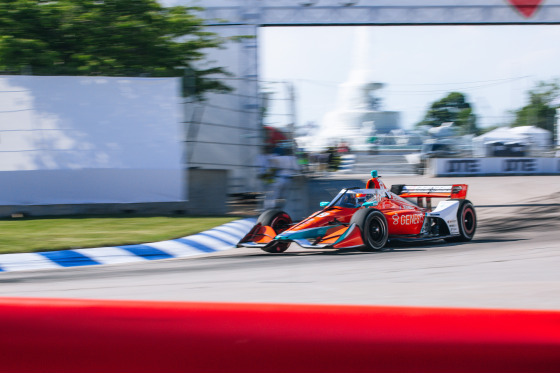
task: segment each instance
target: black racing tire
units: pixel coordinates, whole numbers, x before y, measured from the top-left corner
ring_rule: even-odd
[[[277,209],[270,209],[262,213],[257,220],[257,222],[264,226],[269,226],[273,228],[277,234],[278,234],[288,229],[292,222],[291,216],[285,212],[281,210]],[[276,242],[269,247],[261,248],[264,252],[272,253],[281,253],[287,250],[290,244],[289,242]]]
[[[460,203],[457,214],[457,219],[459,231],[460,235],[455,237],[444,239],[448,242],[466,242],[472,240],[475,234],[477,225],[477,219],[475,210],[473,204],[468,200],[462,200]]]
[[[363,251],[381,251],[388,241],[388,226],[387,221],[383,213],[375,209],[359,209],[351,218],[350,224],[355,223],[359,228],[361,232],[364,244]]]

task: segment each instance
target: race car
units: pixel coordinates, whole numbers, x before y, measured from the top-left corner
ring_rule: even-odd
[[[474,237],[477,223],[476,213],[473,205],[466,197],[468,186],[464,184],[444,185],[394,185],[388,190],[374,169],[365,187],[343,188],[332,201],[319,203],[323,209],[294,224],[291,218],[286,212],[276,209],[267,210],[260,215],[255,226],[238,242],[237,247],[259,248],[265,252],[274,253],[285,252],[293,241],[303,248],[318,249],[339,249],[354,248],[366,251],[380,251],[392,240],[409,241],[420,241],[442,239],[449,242],[469,241]],[[442,199],[436,207],[432,210],[432,199]]]

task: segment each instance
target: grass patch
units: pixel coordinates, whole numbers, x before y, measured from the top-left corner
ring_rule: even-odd
[[[201,232],[240,218],[238,217],[196,217],[174,216],[83,216],[0,219],[0,254],[46,251],[81,248],[125,245],[159,241],[177,238]]]

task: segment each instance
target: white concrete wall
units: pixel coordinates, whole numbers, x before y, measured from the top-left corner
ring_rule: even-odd
[[[159,202],[181,201],[185,199],[179,88],[179,80],[175,78],[57,77],[22,76],[0,76],[0,187],[0,205],[35,205],[58,204]]]

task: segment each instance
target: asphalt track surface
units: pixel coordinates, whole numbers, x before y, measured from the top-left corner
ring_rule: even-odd
[[[251,249],[234,249],[216,254],[190,258],[165,260],[119,265],[109,265],[33,271],[9,272],[0,274],[0,297],[44,297],[235,302],[255,302],[455,307],[560,310],[560,176],[517,177],[447,178],[403,177],[384,178],[385,184],[430,184],[467,183],[469,187],[468,197],[476,206],[478,217],[478,228],[474,240],[468,243],[447,243],[439,241],[416,244],[391,243],[383,252],[368,253],[352,250],[310,251],[292,245],[284,254],[271,254]]]

